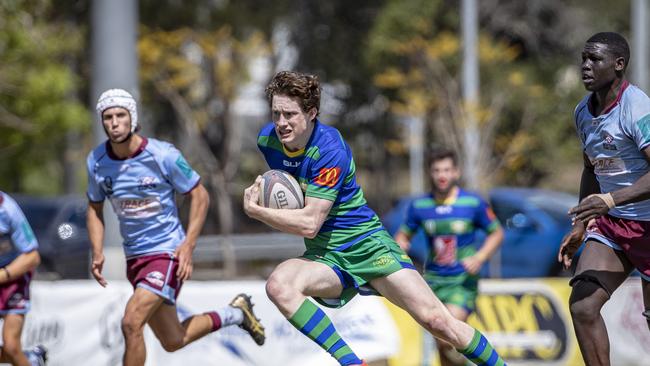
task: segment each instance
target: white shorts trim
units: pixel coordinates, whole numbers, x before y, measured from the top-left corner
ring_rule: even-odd
[[[585,243],[589,240],[593,240],[600,243],[605,245],[613,249],[618,251],[622,251],[623,250],[619,245],[615,243],[610,239],[606,237],[601,234],[594,232],[588,232],[586,236],[584,241]]]

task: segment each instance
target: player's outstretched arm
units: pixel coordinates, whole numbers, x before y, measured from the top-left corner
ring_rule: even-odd
[[[96,280],[101,286],[105,287],[107,283],[101,273],[102,271],[104,261],[103,248],[104,227],[103,208],[103,202],[89,202],[86,218],[89,238],[91,243],[92,255],[92,264],[91,273]]]
[[[188,227],[185,241],[175,250],[175,255],[179,261],[179,267],[177,271],[177,275],[181,281],[185,281],[191,277],[193,270],[192,254],[196,246],[196,242],[204,224],[210,201],[208,191],[200,184],[188,193],[190,200],[190,210]]]
[[[283,232],[297,235],[308,238],[313,238],[318,234],[332,207],[333,202],[328,200],[312,197],[306,197],[305,202],[305,206],[301,209],[275,209],[263,207],[258,204],[260,189],[261,178],[259,175],[255,182],[244,191],[244,200],[243,204],[245,213],[250,217],[259,220],[272,227]]]

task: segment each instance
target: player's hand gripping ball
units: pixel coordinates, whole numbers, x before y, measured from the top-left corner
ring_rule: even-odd
[[[304,207],[304,197],[299,184],[294,177],[285,171],[281,170],[269,170],[262,175],[262,181],[260,185],[259,205],[265,207],[277,209],[299,209]]]

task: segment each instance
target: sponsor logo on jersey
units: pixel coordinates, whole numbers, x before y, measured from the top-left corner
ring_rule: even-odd
[[[187,162],[182,155],[177,158],[177,159],[175,163],[176,165],[187,179],[191,179],[193,171],[189,164]]]
[[[111,202],[118,216],[126,218],[145,218],[153,216],[161,212],[162,210],[162,205],[158,197],[147,197],[144,198],[111,199]]]
[[[107,177],[104,177],[102,182],[101,185],[106,195],[107,196],[111,196],[113,193],[113,185],[112,178],[109,176],[105,176]]]
[[[300,161],[295,161],[295,162],[284,160],[283,161],[283,165],[287,167],[299,167],[301,163]]]
[[[637,120],[637,125],[644,139],[644,141],[646,141],[650,140],[650,113],[642,118],[638,121]]]
[[[430,235],[431,235],[435,234],[436,230],[436,224],[435,220],[426,220],[424,223],[424,227],[426,232]]]
[[[446,266],[455,264],[457,260],[456,250],[457,246],[457,241],[456,236],[450,235],[440,235],[433,238],[433,249],[435,254],[434,263],[441,265]]]
[[[159,287],[163,287],[165,278],[163,274],[161,272],[157,271],[153,271],[148,273],[145,277],[147,281]]]
[[[614,138],[610,135],[606,133],[605,134],[603,138],[603,148],[607,150],[618,150],[616,146],[613,142],[614,142]]]
[[[447,205],[439,205],[441,206],[436,206],[435,210],[437,214],[448,214],[452,212],[452,207]]]
[[[325,168],[321,169],[315,183],[322,186],[331,187],[335,186],[339,182],[341,170],[340,167],[334,167],[332,168]]]
[[[620,158],[601,158],[592,160],[592,163],[594,167],[594,171],[596,175],[614,175],[624,173],[626,172],[625,162]]]
[[[138,190],[144,190],[155,189],[157,185],[158,181],[155,177],[142,177],[138,179]]]
[[[467,228],[467,226],[466,222],[458,220],[451,222],[450,226],[452,231],[457,234],[460,234],[465,232]]]

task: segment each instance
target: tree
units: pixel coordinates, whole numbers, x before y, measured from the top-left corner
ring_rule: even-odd
[[[50,1],[44,0],[29,1],[25,0],[0,2],[0,83],[0,153],[3,158],[0,167],[0,186],[7,190],[50,194],[63,191],[64,163],[67,158],[66,139],[70,131],[81,133],[88,130],[89,114],[78,96],[83,85],[82,80],[76,73],[76,66],[83,44],[84,32],[73,23],[59,17]]]
[[[510,184],[537,185],[554,170],[552,158],[579,160],[580,154],[573,138],[573,126],[569,123],[573,106],[579,98],[580,88],[576,69],[566,66],[568,59],[565,49],[559,49],[551,60],[540,51],[550,52],[547,48],[529,47],[525,40],[510,38],[499,32],[481,31],[479,43],[479,51],[481,82],[481,98],[478,105],[463,105],[459,86],[460,50],[458,4],[454,2],[411,0],[407,1],[388,1],[378,17],[374,27],[369,36],[368,63],[375,71],[375,83],[384,90],[391,102],[391,110],[397,115],[414,115],[423,117],[428,122],[428,137],[431,141],[452,146],[463,160],[465,126],[470,112],[478,122],[480,132],[478,162],[473,165],[479,168],[480,186],[471,188],[486,189],[498,182],[506,181]],[[516,1],[501,1],[498,6],[505,6]],[[531,15],[542,16],[542,12]]]
[[[187,28],[181,28],[170,31],[143,29],[138,46],[140,55],[142,84],[150,96],[159,96],[171,108],[174,118],[164,118],[164,113],[158,117],[180,130],[181,135],[174,136],[183,151],[189,155],[193,164],[202,174],[204,183],[213,196],[211,203],[217,214],[220,234],[227,236],[233,233],[233,197],[239,196],[243,190],[239,184],[234,184],[237,176],[242,172],[241,154],[246,124],[232,114],[232,105],[248,77],[250,62],[268,55],[269,47],[260,33],[253,33],[241,41],[235,38],[229,25],[213,31],[198,31]],[[231,247],[226,253],[226,264],[234,266]],[[227,276],[235,273],[235,267],[227,267]]]

